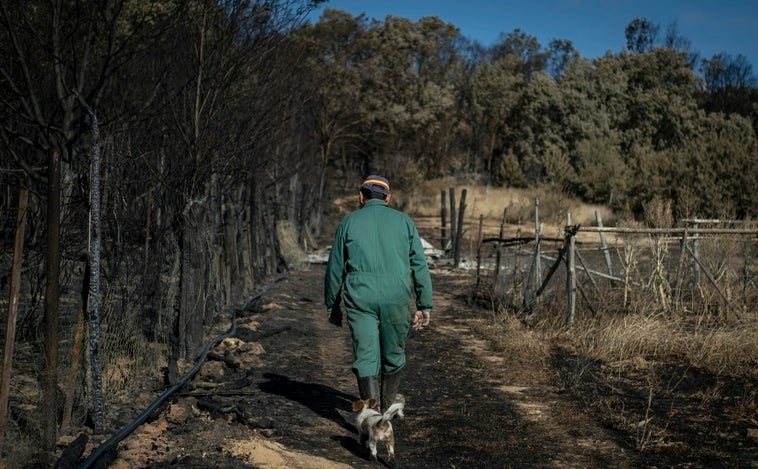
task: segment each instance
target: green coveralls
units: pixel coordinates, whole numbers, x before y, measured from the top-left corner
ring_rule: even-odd
[[[346,216],[337,228],[325,275],[325,303],[329,313],[334,306],[341,287],[348,322],[352,337],[354,355],[353,372],[360,378],[398,371],[406,365],[405,342],[410,328],[412,291],[416,294],[416,310],[432,310],[432,283],[425,256],[415,224],[407,214],[387,206],[383,200],[371,199],[363,207]]]

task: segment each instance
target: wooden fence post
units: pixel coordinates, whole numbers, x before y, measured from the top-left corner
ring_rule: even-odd
[[[699,236],[696,232],[693,237],[692,246],[692,254],[694,262],[693,266],[694,270],[694,279],[695,285],[700,291],[700,276],[701,268],[700,270],[699,247]]]
[[[576,295],[575,242],[575,234],[571,222],[571,216],[569,212],[567,215],[566,238],[566,252],[567,274],[567,294],[568,298],[567,319],[567,324],[573,324],[575,315]]]
[[[480,214],[477,240],[476,263],[476,280],[474,292],[478,293],[480,285],[481,254],[482,243],[483,235],[483,216],[484,215]]]
[[[600,231],[599,235],[601,246],[605,259],[608,273],[610,277],[614,277],[612,262],[609,250],[607,244],[604,232]],[[598,227],[602,227],[603,225],[602,219],[600,213],[596,209],[595,214],[596,223]],[[611,286],[615,286],[615,282],[613,279],[610,280]]]
[[[496,249],[496,260],[494,272],[494,279],[496,283],[499,275],[501,260],[502,243],[498,242]],[[499,238],[502,240],[504,237],[504,232],[506,220],[507,212],[507,208],[504,208],[503,213],[503,217],[501,221],[499,232]]]
[[[535,243],[534,250],[529,272],[525,280],[524,291],[524,305],[529,304],[533,298],[536,299],[536,295],[533,295],[533,291],[539,287],[541,283],[541,258],[540,250],[541,228],[539,218],[539,199],[535,199]]]
[[[540,221],[540,215],[539,213],[540,203],[539,199],[535,199],[535,260],[534,283],[536,289],[541,284],[541,245],[540,241],[542,237],[542,225]]]
[[[18,209],[11,273],[9,305],[2,367],[2,377],[0,381],[0,454],[2,454],[7,423],[12,365],[12,357],[14,352],[16,323],[20,286],[21,266],[23,255],[23,245],[25,229],[26,212],[28,207],[28,196],[29,190],[22,187],[19,191]]]
[[[457,241],[456,231],[457,227],[456,218],[455,195],[455,188],[450,188],[449,191],[450,217],[450,235],[451,245],[450,254],[451,258],[454,255],[456,247],[455,245]]]
[[[446,232],[446,213],[447,209],[446,204],[446,194],[445,190],[441,190],[441,207],[440,211],[441,221],[441,245],[440,247],[443,253],[445,252],[446,248],[447,241]]]
[[[466,201],[467,189],[463,188],[461,192],[461,198],[459,206],[459,211],[457,219],[456,240],[454,244],[455,248],[454,253],[454,268],[458,268],[460,261],[460,246],[462,242],[463,224],[466,206]]]
[[[684,261],[688,239],[688,228],[686,225],[678,246],[680,249],[675,278],[674,306],[678,308],[680,303],[681,295],[681,291],[683,287],[684,269]]]

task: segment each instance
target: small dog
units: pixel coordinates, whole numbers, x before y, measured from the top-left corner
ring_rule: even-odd
[[[356,419],[356,426],[360,439],[361,446],[364,451],[368,448],[370,452],[370,460],[377,461],[377,446],[378,442],[385,442],[388,454],[388,462],[390,466],[394,465],[394,435],[391,420],[394,416],[404,417],[403,411],[404,405],[402,402],[393,403],[382,415],[379,410],[379,403],[375,399],[357,400],[353,402],[352,411],[357,414]]]

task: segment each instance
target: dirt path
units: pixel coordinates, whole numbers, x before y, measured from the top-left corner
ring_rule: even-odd
[[[244,355],[262,351],[238,370],[216,370],[214,386],[197,384],[158,418],[134,434],[121,445],[127,448],[113,467],[225,467],[288,468],[383,467],[361,459],[348,407],[358,392],[350,367],[352,359],[348,331],[329,324],[321,301],[323,266],[314,265],[304,271],[293,272],[264,296],[255,311],[240,319],[239,339],[245,342],[266,331],[281,331],[258,341],[263,350],[247,347]],[[487,312],[470,309],[460,298],[467,279],[442,270],[434,270],[435,304],[433,327],[411,336],[408,343],[409,361],[402,390],[407,400],[406,420],[396,422],[397,467],[431,468],[518,467],[580,468],[635,467],[634,455],[607,432],[581,413],[544,378],[545,374],[519,369],[505,357],[498,357],[476,331],[487,326]],[[213,381],[213,371],[194,381]],[[380,460],[386,455],[380,447]]]

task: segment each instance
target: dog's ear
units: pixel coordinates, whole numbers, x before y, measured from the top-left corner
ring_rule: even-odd
[[[355,413],[360,412],[361,408],[362,410],[366,404],[363,400],[357,400],[352,403],[352,411]]]
[[[369,399],[366,403],[365,405],[369,408],[379,411],[379,403],[374,399]]]

